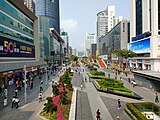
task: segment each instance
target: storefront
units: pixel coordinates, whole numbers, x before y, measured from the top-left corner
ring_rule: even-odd
[[[138,59],[137,62],[137,68],[141,70],[142,70],[142,59]]]
[[[148,60],[144,60],[144,68],[142,69],[147,70],[151,70],[151,62],[148,58]]]

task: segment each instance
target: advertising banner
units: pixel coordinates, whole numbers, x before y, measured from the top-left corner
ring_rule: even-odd
[[[149,53],[150,51],[150,38],[140,41],[136,42],[134,42],[129,45],[129,50],[131,50],[136,53]]]
[[[34,58],[35,56],[35,46],[24,43],[17,41],[7,38],[0,36],[0,57],[19,57],[30,58]]]

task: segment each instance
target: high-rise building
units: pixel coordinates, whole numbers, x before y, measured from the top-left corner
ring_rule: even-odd
[[[24,65],[26,65],[27,78],[27,80],[29,75],[33,70],[35,73],[34,75],[39,73],[39,66],[45,64],[40,59],[39,49],[38,36],[37,37],[38,31],[38,18],[23,4],[18,0],[7,0],[0,0],[0,88],[2,88],[2,86],[7,86],[7,88],[14,84],[15,84],[17,80],[19,83],[23,83]]]
[[[40,56],[44,58],[46,62],[47,61],[48,61],[50,57],[50,43],[49,28],[49,17],[45,16],[38,16],[38,27],[39,25],[38,34],[39,43],[40,51]]]
[[[91,44],[91,57],[96,57],[97,44]]]
[[[160,71],[160,0],[130,0],[131,4],[131,12],[130,29],[130,33],[131,37],[129,47],[129,49],[137,53],[137,57],[133,58],[131,61],[131,65],[133,68],[144,69],[155,71]]]
[[[97,43],[99,43],[99,41],[101,38],[102,37],[108,33],[106,32],[109,32],[114,26],[115,11],[115,6],[108,6],[106,10],[102,11],[97,14]],[[97,44],[97,48],[99,51],[99,44]]]
[[[113,20],[113,26],[115,26],[120,22],[123,20],[127,20],[125,17],[121,16],[120,15],[117,19],[116,16]]]
[[[27,8],[33,12],[35,15],[35,2],[32,0],[21,0],[22,3],[26,6],[27,6]]]
[[[72,48],[73,47],[69,46],[69,55],[72,55]]]
[[[76,48],[73,48],[72,50],[72,54],[78,56],[78,52]]]
[[[67,56],[69,53],[69,38],[68,33],[62,30],[60,35],[65,42],[66,52]]]
[[[59,0],[36,0],[36,15],[39,16],[44,16],[49,17],[49,28],[54,28],[60,35],[60,28],[59,13]]]
[[[97,39],[98,39],[102,36],[103,36],[108,32],[114,27],[113,24],[114,26],[113,22],[115,21],[113,21],[115,14],[115,6],[108,6],[106,10],[102,11],[97,14]]]
[[[85,51],[87,56],[90,56],[91,48],[91,44],[95,43],[96,38],[95,40],[95,34],[93,33],[86,33],[85,46]]]
[[[103,37],[99,43],[101,45],[98,45],[102,47],[99,48],[100,52],[99,50],[99,55],[108,55],[109,58],[110,53],[114,50],[127,49],[128,37],[129,36],[128,33],[129,35],[128,28],[128,22],[127,20],[123,20],[120,22],[113,28]]]

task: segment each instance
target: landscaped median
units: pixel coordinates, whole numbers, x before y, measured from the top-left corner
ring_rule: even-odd
[[[95,80],[93,82],[94,85],[98,91],[109,93],[122,96],[136,99],[142,99],[142,97],[133,92],[129,89],[125,87],[124,87],[123,83],[119,80],[118,80],[111,78],[107,78],[106,76],[106,78]]]
[[[72,78],[70,76],[70,72],[68,69],[65,74],[59,78],[58,85],[56,82],[52,84],[52,90],[53,96],[47,98],[47,102],[44,105],[44,107],[41,113],[39,114],[42,116],[50,120],[67,120],[69,119],[69,115],[71,103],[72,96],[73,90],[71,82]]]
[[[159,120],[160,118],[160,106],[157,105],[153,103],[149,102],[143,102],[139,103],[128,103],[127,102],[125,111],[134,119],[132,120],[149,120],[147,119],[152,120]]]
[[[90,76],[88,77],[95,79],[104,79],[108,77],[106,77],[104,72],[91,72],[87,74]]]

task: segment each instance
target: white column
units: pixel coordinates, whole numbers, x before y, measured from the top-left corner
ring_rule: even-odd
[[[133,39],[131,38],[136,36],[136,11],[135,7],[136,3],[136,0],[130,0],[130,39]],[[131,40],[130,41],[131,43]]]

